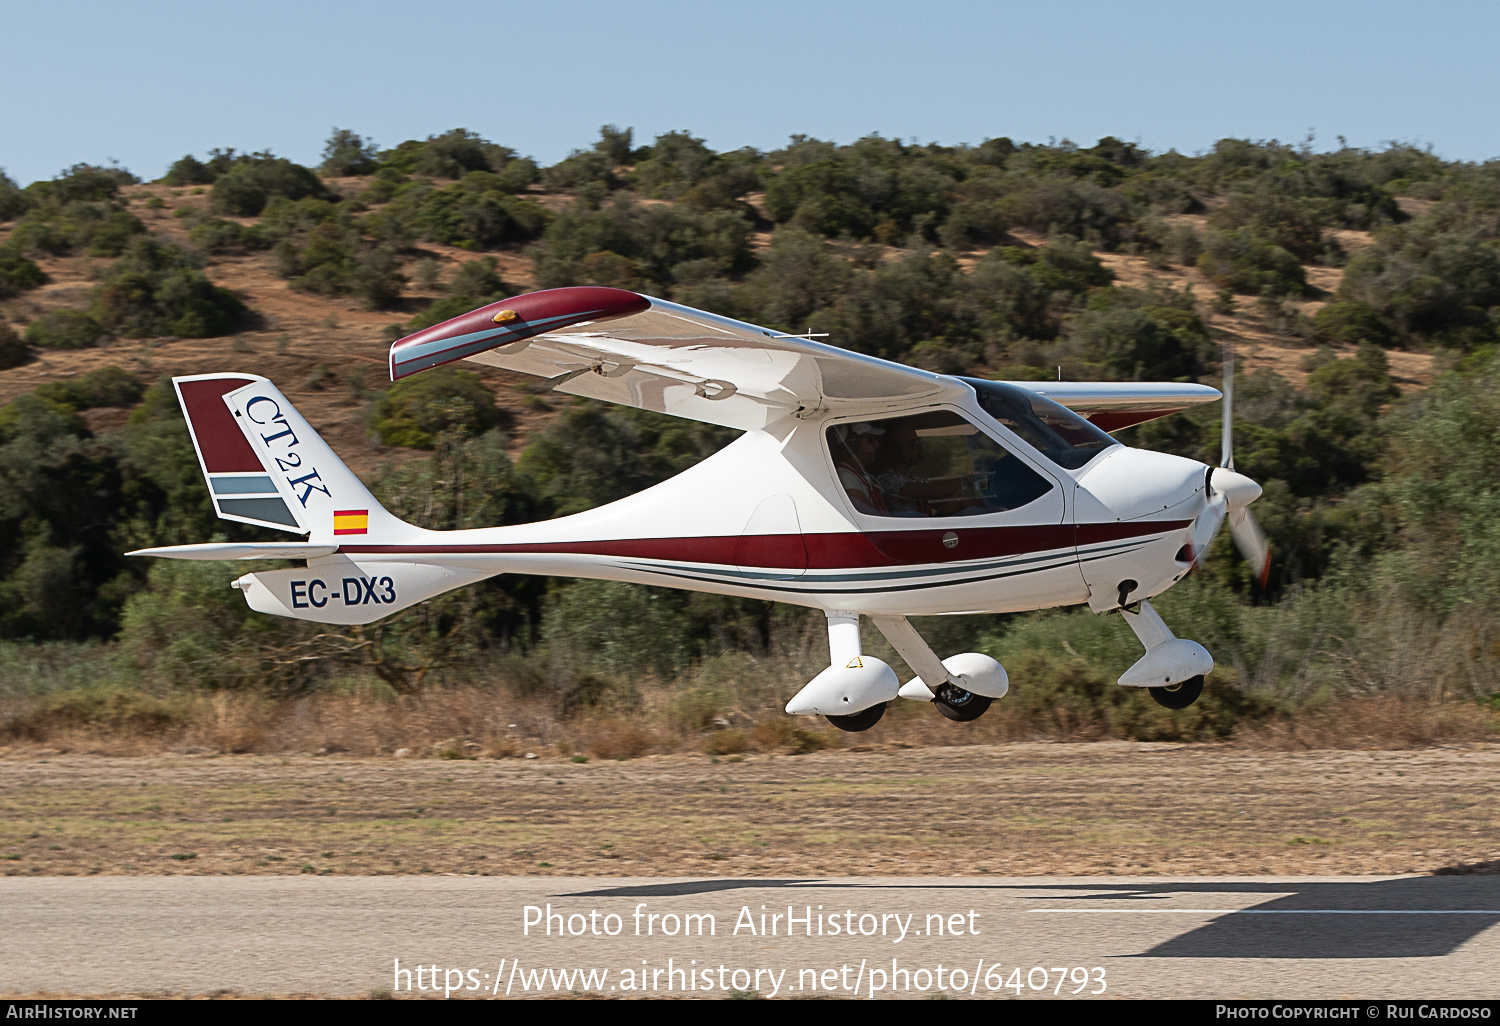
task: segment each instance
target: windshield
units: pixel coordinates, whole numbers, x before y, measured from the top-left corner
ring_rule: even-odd
[[[1038,393],[1013,385],[970,378],[961,378],[976,390],[981,408],[991,417],[1011,430],[1055,463],[1069,470],[1081,468],[1103,451],[1121,443],[1076,413]]]

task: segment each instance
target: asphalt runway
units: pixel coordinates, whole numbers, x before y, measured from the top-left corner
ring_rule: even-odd
[[[0,958],[0,991],[8,995],[200,994],[458,997],[492,1000],[588,991],[614,996],[723,998],[731,991],[757,990],[763,997],[925,997],[944,989],[951,996],[1101,1000],[1111,998],[1494,998],[1500,990],[1500,876],[1378,877],[665,879],[470,877],[308,877],[0,877],[0,919],[8,941]]]

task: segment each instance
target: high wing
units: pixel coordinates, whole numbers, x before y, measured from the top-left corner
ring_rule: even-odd
[[[1113,432],[1205,403],[1217,401],[1222,397],[1218,389],[1199,384],[1171,382],[1010,382],[1039,393],[1087,417],[1094,425],[1107,432]]]
[[[846,350],[625,290],[583,286],[534,292],[493,303],[398,340],[389,350],[392,380],[462,359],[549,379],[559,391],[744,430],[760,428],[787,415],[944,401],[963,395],[969,387],[957,379]],[[1081,412],[1109,432],[1220,397],[1216,389],[1184,384],[1015,382]]]
[[[461,358],[553,380],[558,391],[740,429],[757,429],[787,414],[927,399],[938,401],[967,389],[955,379],[767,329],[632,292],[598,287],[571,287],[532,293],[493,303],[397,341],[390,350],[392,380]]]

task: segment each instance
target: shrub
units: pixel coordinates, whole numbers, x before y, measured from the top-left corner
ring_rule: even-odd
[[[61,410],[71,413],[99,407],[131,407],[141,399],[144,390],[139,378],[113,365],[88,372],[80,377],[65,381],[51,382],[38,386],[34,393],[38,400]]]
[[[590,725],[585,736],[585,745],[597,758],[620,760],[635,758],[648,753],[657,743],[657,738],[650,730],[639,724],[620,718],[610,718]]]
[[[123,253],[131,238],[146,233],[145,225],[137,218],[125,210],[103,210],[93,204],[75,203],[67,207],[65,224],[71,229],[78,244],[82,245],[90,256],[115,257]]]
[[[580,188],[596,183],[608,189],[617,187],[621,184],[612,171],[616,164],[605,154],[595,151],[574,151],[567,158],[541,172],[541,179],[545,188],[555,191]]]
[[[207,218],[189,231],[189,240],[200,250],[210,253],[217,253],[239,248],[250,249],[266,249],[270,242],[261,226],[243,226],[235,222],[219,218]]]
[[[1086,360],[1110,367],[1125,379],[1146,380],[1193,379],[1207,372],[1213,357],[1214,348],[1206,329],[1198,317],[1189,311],[1165,306],[1130,307],[1118,304],[1106,308],[1088,310],[1073,320],[1069,327],[1069,337],[1081,348]]]
[[[390,201],[398,192],[401,186],[410,181],[409,177],[391,167],[381,167],[374,175],[373,181],[360,194],[361,201],[371,204],[382,204]]]
[[[455,295],[502,298],[509,288],[499,277],[497,271],[497,263],[494,257],[483,257],[473,260],[464,262],[448,286],[448,291]],[[476,306],[492,300],[488,298],[482,298]]]
[[[1500,334],[1500,325],[1491,311],[1500,304],[1500,250],[1479,226],[1468,224],[1444,232],[1429,223],[1420,231],[1421,223],[1410,228],[1387,229],[1375,245],[1359,251],[1350,260],[1337,297],[1367,304],[1404,340],[1416,340],[1467,350],[1493,345]]]
[[[538,285],[543,288],[577,284],[586,274],[598,282],[640,279],[660,286],[674,282],[674,268],[688,261],[709,260],[722,273],[744,272],[754,265],[750,248],[751,222],[728,211],[697,212],[678,205],[642,205],[621,192],[612,203],[593,211],[579,204],[553,219],[546,229],[535,263]]]
[[[334,223],[326,222],[317,226],[309,235],[306,245],[298,252],[287,240],[278,246],[278,257],[284,273],[291,272],[291,288],[330,295],[346,292],[354,270],[358,239],[345,235]]]
[[[389,247],[365,248],[358,256],[349,283],[349,292],[361,300],[368,309],[377,310],[389,308],[399,301],[407,279],[401,272],[394,250]]]
[[[233,167],[237,159],[233,148],[224,149],[216,148],[209,151],[209,159],[205,162],[201,162],[191,155],[187,155],[175,162],[161,181],[165,184],[173,186],[210,185]]]
[[[689,132],[673,131],[658,136],[651,148],[651,157],[637,164],[631,179],[645,194],[663,198],[675,198],[692,186],[710,176],[719,158],[701,139],[693,137]]]
[[[749,744],[749,740],[743,732],[735,729],[723,729],[712,732],[701,747],[705,754],[714,755],[728,755],[735,754],[745,751]]]
[[[273,197],[266,205],[258,226],[268,240],[280,240],[313,230],[319,225],[332,221],[338,221],[340,229],[350,227],[349,208],[342,204],[336,205],[320,198],[308,197],[295,201],[282,197]]]
[[[512,291],[496,274],[497,263],[493,257],[483,257],[463,264],[448,287],[450,295],[431,304],[427,309],[411,318],[406,325],[406,331],[417,331],[505,297]]]
[[[244,305],[229,291],[211,284],[188,250],[148,237],[137,238],[107,273],[104,284],[96,291],[92,312],[103,326],[125,337],[172,335],[183,337],[210,337],[232,333],[243,322],[246,312]]]
[[[49,182],[39,182],[27,187],[29,191],[34,191],[38,196],[63,204],[81,201],[100,201],[112,199],[117,196],[120,186],[138,183],[139,179],[126,170],[117,166],[104,167],[80,163],[72,166]]]
[[[61,309],[47,312],[32,322],[26,330],[26,341],[39,347],[53,349],[78,349],[92,347],[103,333],[103,328],[95,318],[82,311],[67,309]]]
[[[19,334],[4,320],[0,318],[0,370],[6,369],[24,364],[29,360],[30,356],[27,346]]]
[[[37,265],[14,248],[0,248],[0,298],[5,298],[25,290],[37,287],[46,281],[46,276]]]
[[[204,184],[211,184],[213,177],[203,163],[189,154],[174,162],[162,180],[163,183],[172,186],[180,186]]]
[[[10,730],[20,737],[45,739],[60,731],[77,730],[95,730],[111,734],[157,734],[186,725],[192,718],[192,700],[186,696],[159,698],[134,689],[99,688],[58,692],[42,697],[26,712],[11,721]],[[189,855],[173,855],[178,859],[194,857]]]
[[[0,221],[10,220],[20,215],[29,207],[31,200],[4,171],[0,169]]]
[[[1320,339],[1355,345],[1366,342],[1370,342],[1380,346],[1389,346],[1393,340],[1393,334],[1388,324],[1367,304],[1349,301],[1336,301],[1325,306],[1317,312],[1312,321]]]
[[[232,166],[215,180],[210,195],[210,208],[216,212],[240,216],[259,216],[272,196],[281,196],[294,200],[306,197],[329,198],[330,194],[312,170],[283,158],[278,158],[267,152],[236,157]]]
[[[378,156],[386,166],[403,173],[456,179],[471,171],[499,171],[516,156],[514,150],[490,142],[464,128],[456,128],[440,135],[430,136],[424,141],[408,140]]]
[[[1300,294],[1306,291],[1305,273],[1298,258],[1283,248],[1259,238],[1247,230],[1225,232],[1209,232],[1205,248],[1197,263],[1200,270],[1218,285],[1242,294],[1258,295],[1267,288],[1277,295]]]
[[[475,301],[467,295],[444,297],[434,302],[425,310],[415,315],[405,323],[404,329],[406,333],[416,332],[462,314],[485,304]]]
[[[502,176],[483,171],[472,171],[460,181],[442,189],[413,191],[394,203],[386,211],[387,216],[404,220],[423,238],[468,249],[485,249],[504,244],[529,241],[540,235],[548,220],[548,212],[535,203],[515,197]]]
[[[377,148],[372,140],[363,138],[351,130],[334,128],[324,147],[322,162],[319,169],[322,174],[333,176],[366,175],[374,173],[377,168]]]
[[[306,246],[299,251],[289,239],[283,239],[276,247],[278,269],[283,276],[291,278],[291,288],[328,295],[351,294],[363,300],[369,309],[385,309],[399,300],[407,279],[401,272],[393,249],[389,247],[373,247],[363,244],[355,229],[342,230],[333,220],[318,225],[309,235]]]
[[[627,127],[623,131],[611,123],[600,127],[600,139],[595,143],[594,151],[603,155],[615,165],[628,163],[631,159],[633,130]]]
[[[7,248],[18,253],[28,254],[57,255],[67,252],[70,244],[69,240],[58,227],[43,220],[28,217],[17,223],[11,233]]]
[[[476,435],[499,425],[501,417],[490,391],[474,373],[444,367],[434,369],[394,384],[371,408],[371,424],[383,444],[432,450],[443,432],[454,431]]]
[[[145,228],[141,221],[112,200],[79,199],[63,202],[50,195],[46,200],[36,203],[14,229],[8,248],[16,253],[35,252],[56,255],[81,246],[92,256],[119,256],[132,237],[145,233]]]

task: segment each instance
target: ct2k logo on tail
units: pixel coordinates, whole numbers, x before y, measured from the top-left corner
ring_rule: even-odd
[[[255,396],[244,405],[244,416],[256,426],[254,430],[304,508],[314,491],[322,493],[331,499],[331,493],[324,484],[316,468],[304,467],[298,438],[276,400],[266,396]],[[279,447],[281,454],[275,454]]]

